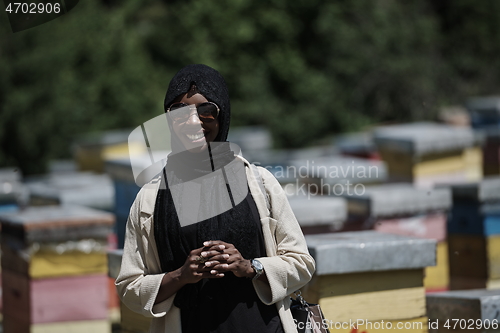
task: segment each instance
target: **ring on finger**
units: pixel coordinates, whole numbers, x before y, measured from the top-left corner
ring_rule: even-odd
[[[208,261],[208,259],[202,256],[199,256],[195,259],[198,263],[203,264]]]

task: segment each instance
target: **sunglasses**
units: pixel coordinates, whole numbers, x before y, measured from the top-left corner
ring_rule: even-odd
[[[212,122],[216,120],[219,114],[220,110],[216,104],[212,102],[205,102],[196,106],[196,108],[200,121],[207,123]],[[192,113],[186,111],[178,112],[171,112],[179,109],[192,106],[184,103],[172,103],[166,111],[170,113],[170,115],[173,121],[179,123],[183,123],[187,121],[190,117]]]

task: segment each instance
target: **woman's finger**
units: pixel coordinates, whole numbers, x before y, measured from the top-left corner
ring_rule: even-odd
[[[212,251],[216,251],[220,252],[226,249],[226,246],[221,244],[216,244],[211,246],[205,247],[203,247],[203,251],[201,252]]]
[[[220,245],[223,243],[220,241],[205,241],[203,244],[204,247],[210,247],[214,245]]]
[[[229,259],[231,255],[227,254],[218,254],[220,255],[216,255],[209,258],[207,262],[205,262],[205,266],[213,266],[215,262],[216,263],[219,264],[217,263],[223,262]]]
[[[219,255],[221,255],[224,250],[212,250],[208,251],[204,251],[199,255],[205,258],[210,258]]]
[[[220,278],[224,276],[224,273],[216,270],[211,270],[209,271],[200,273],[199,276],[202,278]]]
[[[223,264],[214,265],[216,266],[210,267],[214,270],[216,270],[221,272],[225,272],[230,270],[229,268],[229,264],[225,263],[221,263]]]
[[[212,269],[215,266],[221,264],[221,261],[213,260],[209,261],[208,261],[203,264],[203,267],[208,269]]]
[[[209,241],[206,241],[202,244],[206,247],[209,247],[219,245],[219,246],[222,245],[226,247],[226,248],[233,247],[234,247],[234,245],[218,240],[213,240]]]
[[[194,264],[200,264],[200,256],[198,255],[190,255],[188,259],[189,261],[190,262]]]

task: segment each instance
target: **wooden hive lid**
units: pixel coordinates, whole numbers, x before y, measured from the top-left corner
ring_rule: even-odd
[[[290,205],[298,221],[301,226],[324,225],[331,225],[336,229],[340,229],[341,225],[347,218],[347,207],[346,200],[343,198],[330,196],[319,196],[296,195],[289,197],[289,201]]]
[[[466,108],[471,112],[483,113],[500,115],[500,96],[487,96],[485,97],[477,97],[469,98],[466,103]]]
[[[472,129],[464,127],[457,127],[435,123],[427,122],[419,122],[406,124],[380,127],[374,130],[374,141],[379,149],[400,152],[412,155],[420,155],[460,150],[476,145],[479,139]]]
[[[405,183],[394,183],[368,187],[359,196],[354,193],[344,196],[350,203],[352,207],[359,207],[355,213],[357,215],[361,215],[375,217],[386,217],[404,215],[420,214],[429,212],[449,209],[452,203],[451,192],[448,188],[423,189],[415,187],[413,184]]]
[[[80,205],[100,209],[112,209],[114,198],[114,189],[110,176],[103,174],[97,174],[90,172],[70,172],[66,173],[51,174],[30,180],[26,183],[32,197],[51,199],[58,203],[65,204]]]
[[[500,308],[500,290],[474,289],[476,290],[459,290],[427,294],[426,297],[428,318],[433,319],[438,319],[444,321],[453,318],[460,320],[475,319],[482,319],[483,323],[489,319],[489,327],[495,319],[498,327],[498,308]],[[450,320],[451,327],[453,327],[454,321]]]
[[[357,231],[355,232],[329,233],[305,236],[310,253],[316,260],[316,275],[341,274],[359,272],[368,272],[389,270],[414,269],[436,265],[436,240],[390,234],[373,231]]]
[[[0,223],[2,227],[2,233],[4,233],[23,238],[26,242],[41,241],[60,241],[87,238],[105,238],[111,231],[114,224],[114,216],[110,213],[105,212],[81,206],[71,205],[62,205],[60,206],[51,206],[29,207],[17,212],[7,213],[0,214]]]
[[[500,201],[500,176],[489,176],[478,182],[470,182],[458,184],[442,185],[442,187],[450,186],[452,192],[454,200],[469,200],[482,202],[493,201]]]
[[[387,169],[386,164],[382,161],[371,160],[363,158],[341,156],[337,155],[338,156],[319,157],[311,159],[297,159],[290,162],[292,169],[286,171],[297,178],[311,177],[309,178],[321,178],[325,184],[345,184],[348,182],[351,184],[365,184],[377,182],[384,182],[387,178]]]

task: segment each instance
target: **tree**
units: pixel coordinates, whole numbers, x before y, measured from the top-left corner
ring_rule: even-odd
[[[162,112],[159,100],[163,89],[159,89],[159,78],[147,51],[141,43],[141,27],[128,19],[138,6],[135,2],[111,9],[96,1],[83,1],[68,14],[46,24],[14,34],[7,30],[2,32],[1,53],[2,78],[0,82],[1,109],[0,162],[4,165],[18,165],[27,174],[43,172],[49,159],[69,156],[71,144],[76,135],[93,131],[134,126]]]
[[[75,135],[92,131],[136,126],[162,112],[163,97],[169,81],[176,71],[189,63],[204,63],[218,69],[229,83],[232,106],[232,125],[266,125],[272,131],[277,147],[298,147],[307,145],[327,136],[381,122],[402,122],[435,118],[439,107],[445,104],[462,102],[468,95],[498,93],[500,66],[496,61],[500,46],[500,5],[498,1],[449,0],[407,1],[385,0],[299,0],[293,1],[207,0],[185,1],[145,0],[90,0],[81,2],[67,15],[38,27],[14,34],[7,27],[1,32],[0,121],[3,130],[0,135],[0,165],[19,165],[27,173],[42,172],[48,159],[70,155],[69,147]]]

